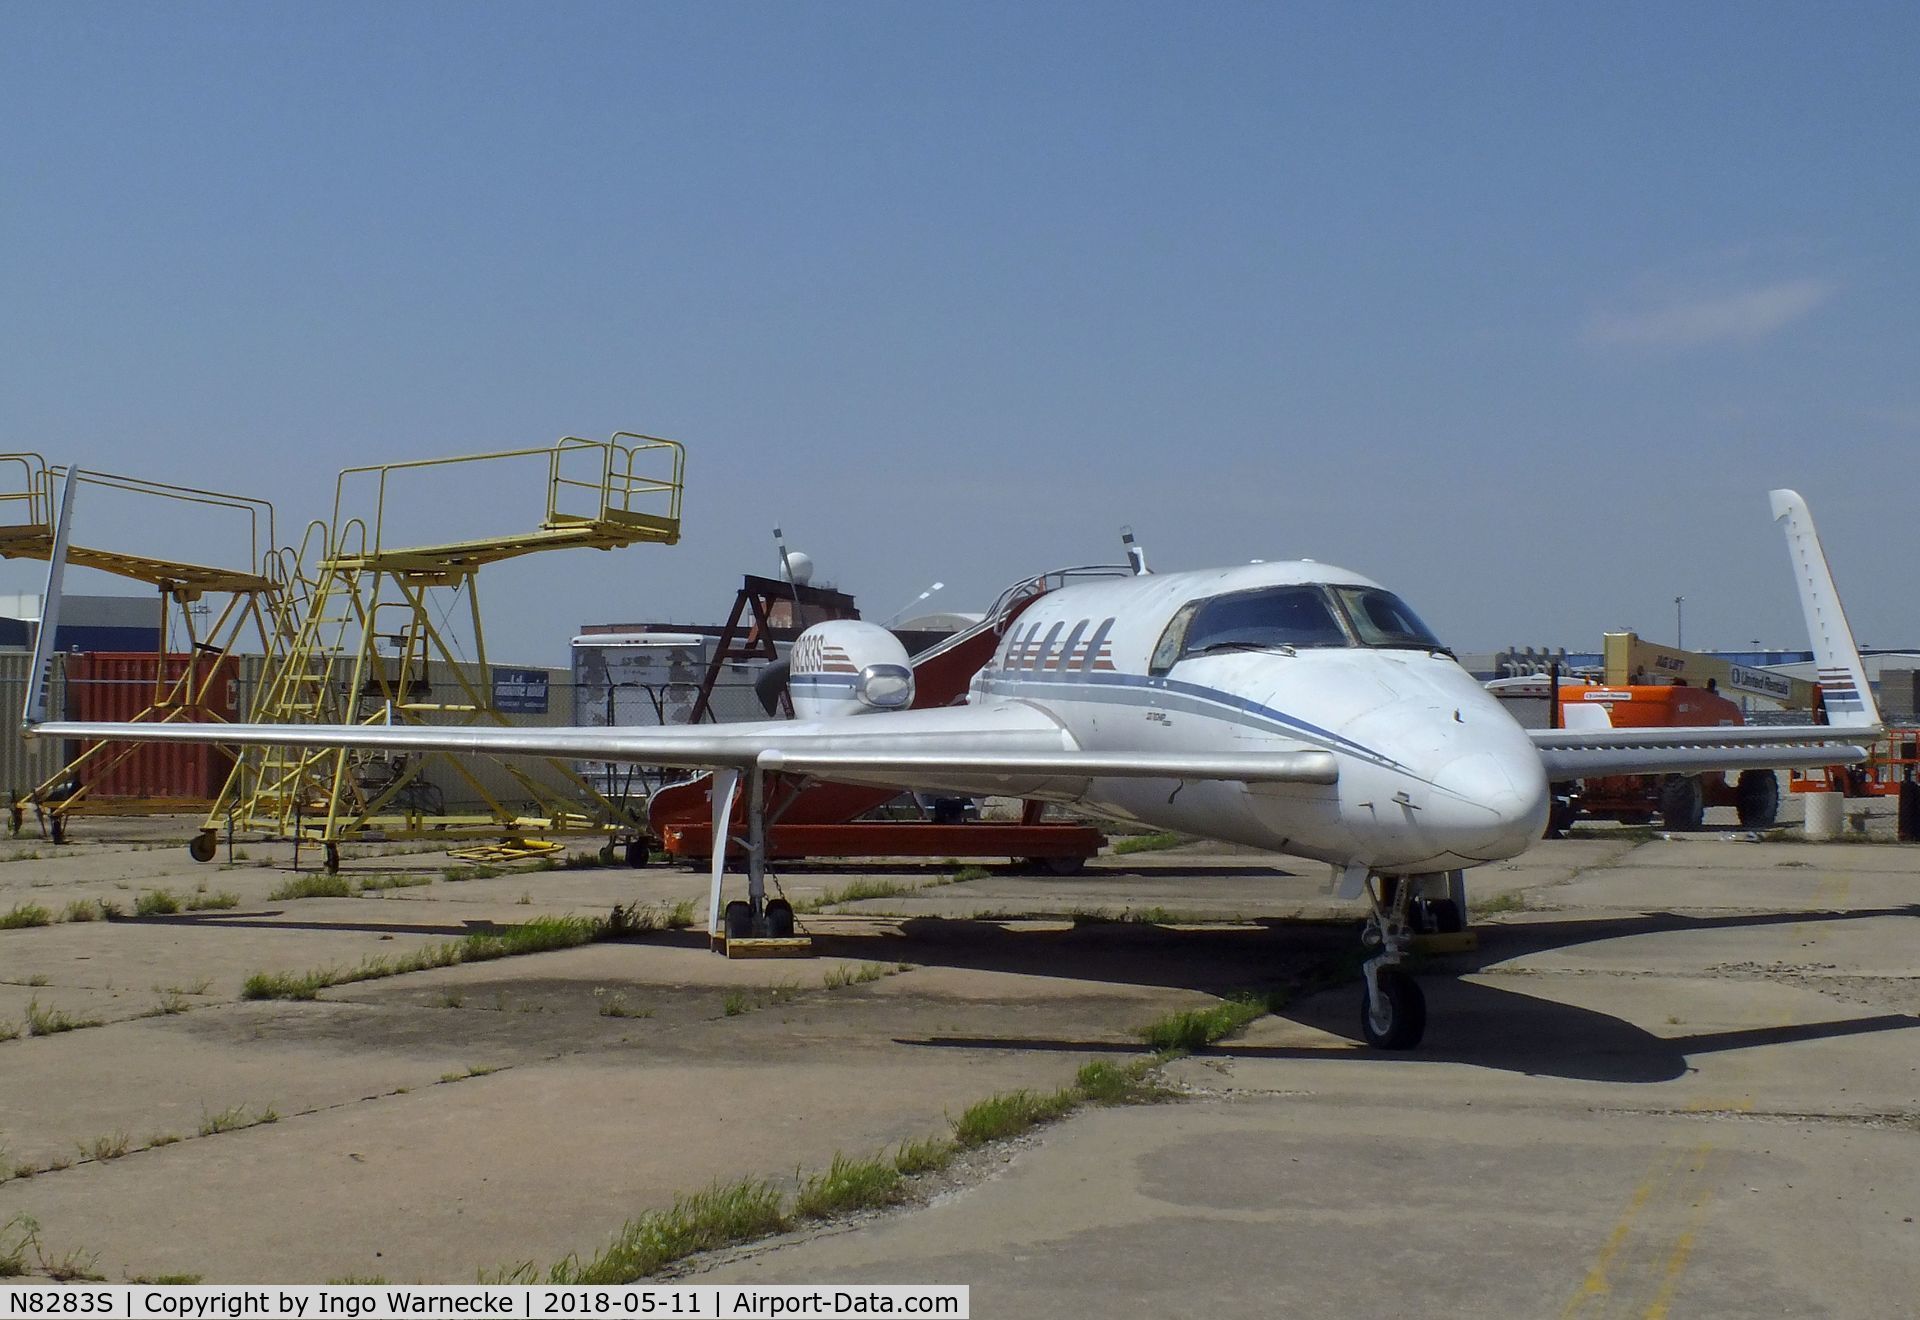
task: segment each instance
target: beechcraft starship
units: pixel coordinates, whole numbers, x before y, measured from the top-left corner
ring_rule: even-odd
[[[1543,835],[1551,782],[1601,775],[1824,765],[1860,760],[1880,727],[1870,690],[1805,503],[1793,491],[1774,491],[1831,711],[1844,724],[1784,727],[1529,732],[1518,726],[1395,593],[1358,574],[1307,560],[1155,575],[1139,560],[1118,575],[1035,579],[1026,588],[1041,594],[1014,617],[961,705],[913,710],[912,669],[901,645],[879,626],[847,620],[816,625],[795,641],[790,682],[796,719],[667,729],[48,722],[28,725],[42,736],[550,756],[713,770],[715,882],[710,924],[736,936],[791,926],[791,909],[764,896],[764,777],[773,772],[873,786],[1047,799],[1098,814],[1330,863],[1341,895],[1368,900],[1362,1032],[1378,1048],[1412,1048],[1425,1030],[1425,997],[1403,966],[1416,925],[1460,926],[1466,869],[1518,856]],[[737,797],[747,796],[748,898],[719,909],[719,883]]]

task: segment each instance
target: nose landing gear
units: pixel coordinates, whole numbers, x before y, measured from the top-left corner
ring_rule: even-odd
[[[1414,933],[1410,913],[1415,887],[1411,881],[1369,875],[1365,884],[1371,912],[1362,934],[1363,947],[1379,950],[1365,962],[1361,1007],[1362,1032],[1369,1045],[1379,1049],[1406,1050],[1419,1045],[1426,1025],[1425,996],[1417,981],[1401,966],[1411,945]]]

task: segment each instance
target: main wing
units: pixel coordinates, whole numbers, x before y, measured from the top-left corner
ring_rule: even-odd
[[[1870,740],[1874,731],[1828,726],[1615,729],[1599,731],[1529,730],[1549,780],[1561,781],[1630,774],[1694,773],[1758,768],[1789,769],[1855,763],[1868,757],[1862,739]]]
[[[1774,517],[1784,528],[1827,710],[1845,723],[1822,725],[1529,731],[1550,780],[1562,781],[1611,775],[1685,773],[1752,768],[1794,768],[1853,763],[1867,759],[1866,746],[1883,732],[1876,704],[1807,505],[1798,492],[1782,489],[1769,492]]]
[[[683,768],[783,771],[867,786],[1009,796],[1070,797],[1082,794],[1090,780],[1111,777],[1329,784],[1338,776],[1333,754],[1316,750],[1214,755],[1119,753],[1083,749],[1053,717],[1025,702],[995,703],[830,719],[651,728],[542,728],[366,724],[330,725],[45,722],[32,727],[37,735],[88,740],[182,742],[553,757]]]

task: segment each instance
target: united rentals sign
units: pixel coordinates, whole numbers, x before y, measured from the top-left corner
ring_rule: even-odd
[[[1764,670],[1737,665],[1729,665],[1728,686],[1733,689],[1766,697],[1784,703],[1789,703],[1793,695],[1793,683],[1787,676]]]

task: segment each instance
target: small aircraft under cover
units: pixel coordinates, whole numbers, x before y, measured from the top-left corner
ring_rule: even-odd
[[[898,640],[876,624],[830,620],[801,634],[790,658],[795,720],[658,728],[579,728],[38,722],[39,694],[29,697],[28,730],[49,737],[540,755],[713,771],[713,927],[734,936],[791,930],[791,907],[764,897],[765,776],[774,772],[870,786],[1044,799],[1108,816],[1332,864],[1338,894],[1369,902],[1361,1021],[1366,1040],[1383,1049],[1413,1048],[1425,1030],[1425,996],[1402,965],[1417,927],[1460,929],[1465,911],[1464,870],[1517,856],[1543,836],[1553,782],[1596,776],[1824,765],[1863,760],[1880,720],[1805,501],[1783,489],[1771,493],[1775,519],[1782,519],[1833,725],[1588,731],[1522,729],[1391,590],[1356,573],[1306,560],[1157,575],[1136,554],[1132,567],[1051,589],[1017,615],[960,705],[912,710],[912,668]],[[748,898],[719,908],[718,893],[736,797],[746,789]]]

